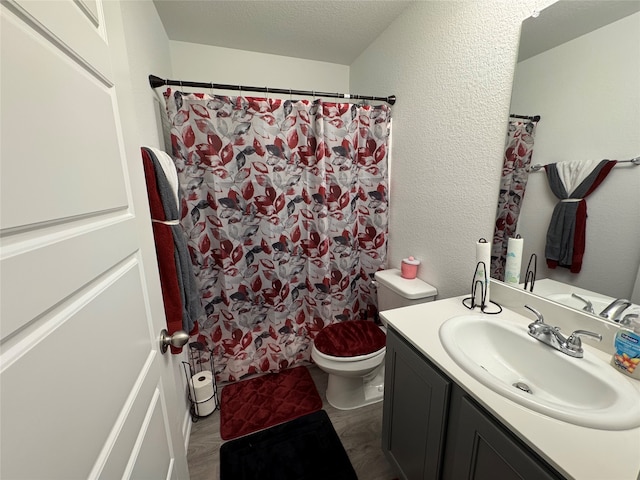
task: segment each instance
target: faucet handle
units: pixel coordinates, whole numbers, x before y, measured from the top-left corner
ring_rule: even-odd
[[[625,315],[623,319],[619,322],[621,326],[628,326],[635,321],[637,322],[640,316],[639,314],[635,313],[631,314],[629,314]]]
[[[526,308],[535,314],[537,318],[536,317],[535,323],[540,324],[544,324],[544,319],[542,314],[537,310],[531,306],[529,305],[524,305],[525,309]]]
[[[595,314],[595,311],[593,307],[593,304],[588,300],[579,295],[572,293],[572,297],[578,299],[584,303],[586,304],[583,308],[584,311]]]
[[[566,342],[568,350],[577,351],[582,351],[582,347],[581,336],[591,337],[598,341],[602,341],[602,335],[592,332],[584,330],[576,330],[567,338]]]

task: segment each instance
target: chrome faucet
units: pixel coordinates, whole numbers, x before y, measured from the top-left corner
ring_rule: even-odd
[[[631,305],[630,301],[626,299],[615,299],[612,303],[605,307],[599,315],[610,320],[614,322],[620,322],[622,312]]]
[[[543,315],[534,308],[528,305],[524,306],[536,315],[536,320],[532,323],[528,325],[529,335],[538,340],[567,355],[577,358],[582,358],[584,351],[582,347],[581,337],[586,336],[602,341],[602,335],[584,330],[575,330],[567,339],[562,335],[559,328],[548,325],[544,321]]]

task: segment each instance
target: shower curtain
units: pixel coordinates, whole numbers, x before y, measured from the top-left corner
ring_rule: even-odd
[[[530,120],[509,120],[500,187],[491,256],[491,277],[500,280],[504,278],[508,239],[515,236],[518,218],[520,213],[521,203],[525,193],[533,151],[534,139],[537,122]]]
[[[258,98],[186,93],[167,89],[165,97],[171,128],[172,150],[185,196],[180,219],[186,234],[206,317],[192,343],[205,353],[212,352],[217,380],[230,382],[251,374],[274,371],[309,360],[312,340],[324,326],[336,322],[372,317],[376,309],[373,274],[383,267],[386,257],[388,190],[387,163],[391,117],[389,107]]]

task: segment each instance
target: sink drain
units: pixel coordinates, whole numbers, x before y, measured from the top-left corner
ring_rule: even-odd
[[[530,388],[526,383],[522,382],[516,382],[512,384],[512,385],[520,390],[521,390],[527,393],[532,393],[531,389]]]

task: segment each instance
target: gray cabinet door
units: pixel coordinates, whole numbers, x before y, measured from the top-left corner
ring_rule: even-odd
[[[385,394],[383,412],[382,447],[388,459],[398,470],[404,480],[433,479],[440,478],[450,383],[447,378],[430,366],[427,360],[389,328],[387,335],[387,342],[385,372]]]
[[[455,386],[452,393],[450,409],[450,419],[445,458],[444,479],[453,480],[461,479],[478,480],[547,480],[564,478],[549,467],[514,436],[495,421],[459,388]]]

